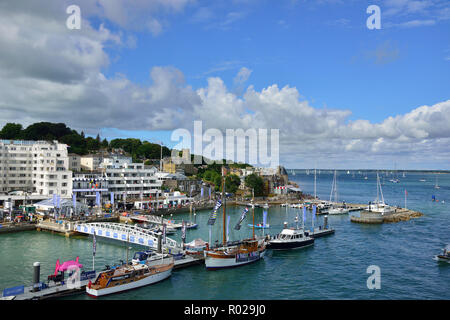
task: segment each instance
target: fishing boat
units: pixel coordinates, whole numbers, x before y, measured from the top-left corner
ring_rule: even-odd
[[[378,172],[377,173],[377,197],[375,201],[373,202],[369,202],[369,204],[365,211],[376,213],[380,213],[381,215],[388,214],[395,212],[395,208],[390,206],[385,203]]]
[[[255,262],[264,257],[266,249],[265,238],[256,239],[255,234],[255,229],[253,226],[253,236],[252,238],[230,243],[227,240],[227,234],[225,230],[226,205],[224,196],[225,192],[225,178],[222,172],[222,192],[223,214],[223,238],[222,245],[218,245],[214,247],[210,247],[210,244],[208,243],[204,252],[206,270],[210,270],[234,267],[240,266]],[[240,230],[240,224],[245,218],[249,209],[245,208],[235,229]],[[252,208],[253,222],[254,224],[254,208]]]
[[[334,173],[334,177],[332,185],[332,188],[330,196],[330,202],[334,202],[333,203],[332,207],[328,209],[328,214],[333,215],[343,214],[347,214],[349,211],[344,202],[342,206],[338,206],[338,202],[337,181],[337,173],[335,169]]]
[[[443,253],[435,256],[434,259],[435,260],[439,262],[445,262],[450,263],[450,245],[447,245],[446,247],[442,249],[443,251]]]
[[[124,264],[113,269],[100,272],[97,277],[92,283],[90,280],[86,288],[86,293],[90,296],[97,297],[129,290],[157,283],[170,277],[174,266],[173,257],[169,257],[143,263],[136,263]]]

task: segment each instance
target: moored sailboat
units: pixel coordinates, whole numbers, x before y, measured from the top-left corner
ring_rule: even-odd
[[[330,202],[334,202],[331,208],[329,209],[328,210],[328,214],[332,215],[343,214],[347,214],[349,211],[344,202],[342,206],[338,206],[338,199],[337,184],[337,180],[336,171],[335,169],[331,193],[330,196]],[[333,197],[334,194],[334,199]]]
[[[223,238],[222,245],[210,249],[210,244],[208,244],[204,252],[205,260],[205,265],[208,270],[220,269],[225,268],[235,267],[248,264],[259,260],[265,256],[266,246],[264,238],[258,240],[255,236],[254,227],[253,228],[253,237],[249,239],[228,243],[225,228],[226,205],[224,196],[225,192],[225,179],[223,175],[222,184],[223,222]],[[248,209],[245,208],[235,229],[240,230],[240,225],[245,218]],[[254,207],[252,208],[253,220],[253,226],[254,224]]]
[[[384,197],[382,191],[380,180],[378,172],[377,173],[377,197],[375,201],[374,202],[370,202],[368,207],[367,207],[365,211],[376,213],[380,213],[381,215],[388,214],[395,212],[395,208],[388,205],[384,202]]]

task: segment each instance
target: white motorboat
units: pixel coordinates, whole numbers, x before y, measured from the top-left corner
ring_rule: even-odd
[[[277,250],[282,250],[297,249],[306,247],[314,244],[314,238],[309,236],[307,232],[306,232],[301,228],[284,228],[281,233],[277,235],[273,238],[269,240],[267,247],[268,249]]]
[[[349,213],[349,209],[348,209],[344,207],[335,207],[337,208],[332,208],[328,210],[328,214],[333,215],[343,214],[347,214]]]

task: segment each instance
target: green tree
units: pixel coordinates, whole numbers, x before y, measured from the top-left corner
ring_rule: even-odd
[[[91,137],[87,137],[86,140],[86,147],[88,151],[93,152],[98,151],[100,148],[100,144],[97,139],[95,139]]]
[[[245,179],[245,185],[250,188],[253,189],[254,189],[254,195],[257,196],[261,196],[263,195],[264,185],[263,179],[259,176],[253,173],[253,174],[248,175]]]
[[[215,174],[217,175],[214,175],[213,181],[211,182],[213,182],[215,186],[215,190],[218,191],[219,191],[221,190],[221,186],[222,178],[219,174]]]
[[[72,130],[63,123],[38,122],[31,125],[24,129],[22,135],[24,140],[58,140],[64,136],[72,133]]]
[[[10,140],[17,139],[21,139],[22,131],[22,126],[21,124],[11,123],[7,123],[2,129],[0,132],[0,138],[3,139],[12,139]]]
[[[101,147],[104,148],[108,148],[109,146],[109,144],[106,138],[101,142]]]
[[[240,183],[240,179],[237,175],[231,174],[230,174],[226,176],[226,192],[233,193],[235,193],[239,187]]]

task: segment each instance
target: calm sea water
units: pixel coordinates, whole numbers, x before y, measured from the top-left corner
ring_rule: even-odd
[[[216,271],[206,271],[204,266],[196,266],[174,271],[172,277],[160,283],[121,294],[105,297],[100,299],[429,299],[450,299],[450,264],[441,265],[431,259],[450,241],[450,174],[440,174],[438,181],[440,189],[434,189],[436,174],[406,173],[406,177],[399,176],[400,184],[389,182],[392,176],[382,176],[384,198],[388,204],[404,206],[405,188],[408,194],[407,207],[425,213],[423,217],[405,222],[377,225],[367,225],[351,223],[348,215],[329,217],[329,222],[336,230],[335,235],[317,239],[313,247],[287,252],[269,252],[263,260],[240,268]],[[0,235],[0,288],[32,283],[32,262],[41,261],[41,279],[53,273],[56,259],[67,260],[78,257],[88,271],[92,268],[92,239],[87,237],[71,238],[45,232],[29,232]],[[340,172],[338,176],[338,198],[350,203],[367,203],[376,197],[376,173],[356,173]],[[112,264],[126,259],[126,244],[97,240],[96,268],[101,269],[107,264]],[[293,222],[296,215],[302,216],[301,210],[274,206],[268,210],[269,233],[274,234],[281,230],[283,221]],[[197,212],[198,230],[187,230],[187,242],[200,237],[208,242],[208,228],[206,224],[210,212]],[[317,176],[317,195],[322,199],[329,200],[333,173],[321,171]],[[314,175],[299,170],[289,178],[297,182],[305,192],[312,194],[314,189]],[[366,285],[369,275],[366,271],[369,265],[378,265],[381,270],[381,290],[369,290]],[[231,240],[251,235],[251,229],[246,225],[252,221],[250,213],[240,231],[230,231]],[[226,212],[231,216],[230,229],[238,220],[243,207],[230,207]],[[221,214],[213,229],[213,239],[221,239]],[[256,208],[255,212],[256,222],[262,222],[262,209]],[[81,294],[67,299],[90,299],[87,295]],[[190,220],[189,214],[181,214],[174,218]],[[308,211],[307,226],[311,224],[311,213]],[[170,236],[179,241],[182,233]],[[433,194],[440,202],[431,202]],[[136,246],[132,251],[140,249]]]

